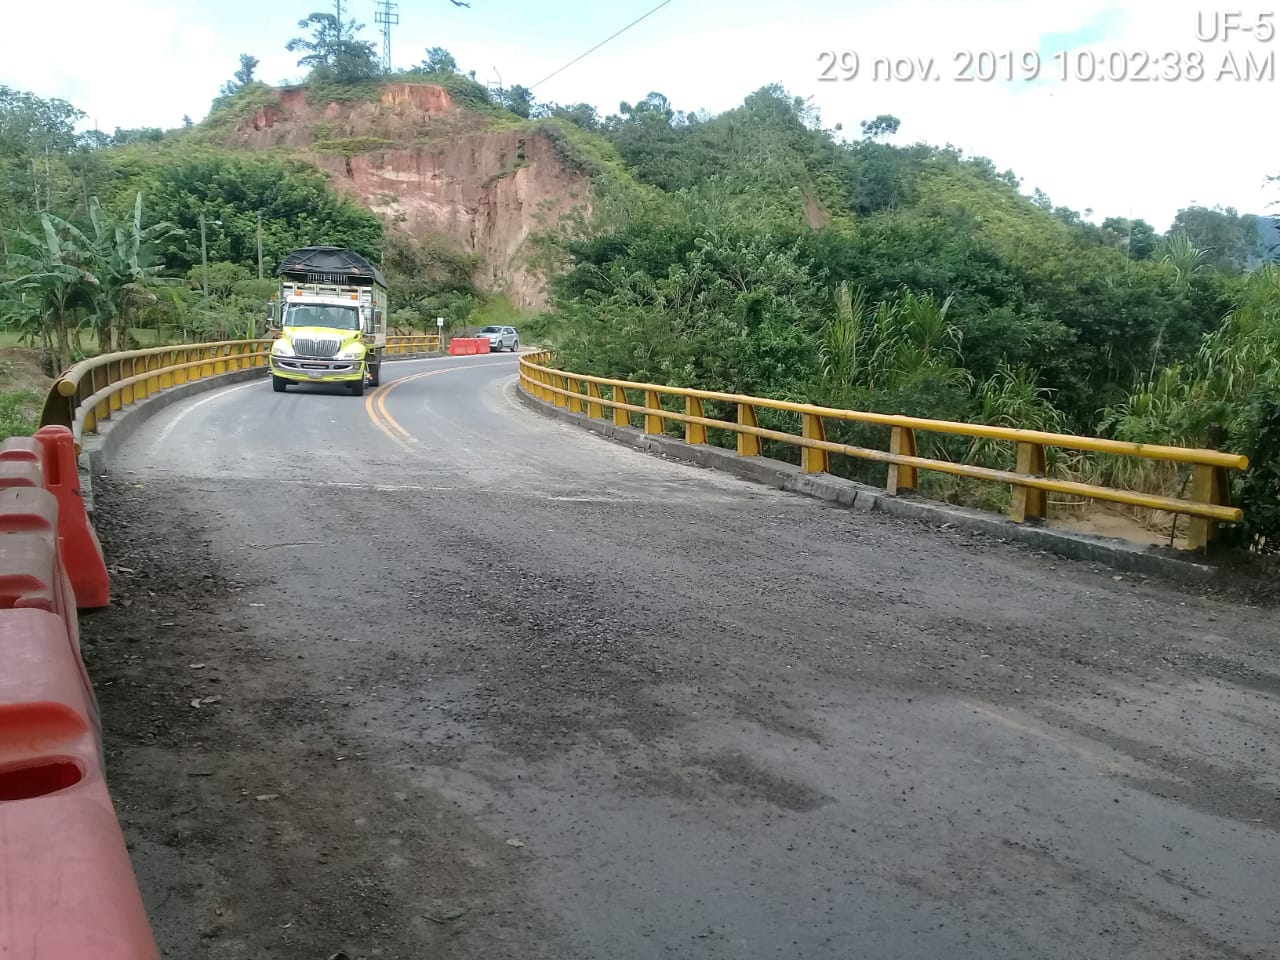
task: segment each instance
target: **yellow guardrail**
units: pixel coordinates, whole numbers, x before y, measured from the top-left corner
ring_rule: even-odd
[[[112,414],[153,394],[170,387],[238,370],[266,365],[272,339],[254,339],[177,345],[106,354],[80,361],[66,371],[54,382],[46,399],[40,419],[40,426],[55,424],[69,427],[79,442],[83,434],[96,432],[100,423],[111,418]]]
[[[63,373],[53,384],[46,398],[40,420],[40,426],[55,424],[70,427],[78,443],[83,435],[95,433],[102,421],[109,420],[113,414],[164,389],[202,379],[252,367],[266,367],[273,337],[257,339],[186,344],[106,354],[80,361]],[[387,336],[386,356],[439,352],[441,339],[438,335]]]
[[[441,336],[434,334],[429,335],[419,335],[387,336],[386,355],[409,354],[439,352],[441,348]]]
[[[568,372],[549,366],[552,356],[547,352],[526,354],[520,358],[520,387],[536,398],[595,419],[604,419],[609,408],[617,426],[632,426],[632,414],[641,414],[647,434],[665,434],[667,420],[684,423],[686,444],[707,444],[709,428],[735,432],[739,456],[762,456],[761,440],[769,439],[801,447],[801,469],[807,473],[828,473],[832,453],[889,464],[886,491],[890,496],[917,487],[920,469],[1009,485],[1014,489],[1009,515],[1016,523],[1046,516],[1046,493],[1055,492],[1186,515],[1192,517],[1187,546],[1199,550],[1217,535],[1216,521],[1240,522],[1244,512],[1228,503],[1230,485],[1226,470],[1248,467],[1248,457],[1224,452],[1124,442],[1106,439],[849,410],[759,397],[612,379]],[[1046,446],[1116,455],[1177,462],[1193,467],[1191,498],[1180,499],[1048,477],[1045,463]],[[1016,443],[1016,465],[1012,471],[920,457],[917,453],[917,430]],[[889,451],[868,449],[826,440],[827,421],[849,421],[891,428]],[[761,408],[790,412],[802,418],[799,434],[760,428],[756,411]],[[736,422],[705,417],[702,404],[708,400],[737,405]],[[684,398],[684,413],[663,407],[662,397]],[[643,393],[643,404],[631,403],[627,391]],[[604,397],[602,387],[611,388],[611,397]]]

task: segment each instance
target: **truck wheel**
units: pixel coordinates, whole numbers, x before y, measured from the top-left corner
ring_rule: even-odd
[[[370,365],[369,369],[370,373],[369,380],[369,386],[376,387],[380,385],[380,361],[379,363]]]
[[[279,376],[272,375],[272,381],[273,391],[279,393],[285,392],[287,387],[287,381]]]
[[[350,391],[353,396],[361,396],[364,392],[364,383],[363,378],[349,383],[349,387]]]

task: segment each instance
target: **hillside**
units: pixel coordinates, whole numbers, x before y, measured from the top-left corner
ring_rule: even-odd
[[[392,83],[382,86],[372,101],[312,103],[305,88],[280,89],[274,101],[259,105],[219,137],[222,146],[253,151],[285,150],[327,172],[332,186],[382,217],[390,228],[405,231],[420,242],[443,237],[463,253],[475,255],[479,265],[473,280],[485,292],[505,292],[519,310],[534,311],[550,306],[543,278],[529,263],[529,235],[553,226],[565,216],[591,214],[591,183],[584,174],[571,168],[552,139],[535,125],[463,107],[443,85]]]

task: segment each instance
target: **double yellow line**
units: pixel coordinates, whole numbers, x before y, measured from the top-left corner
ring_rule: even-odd
[[[386,399],[392,391],[404,384],[425,378],[471,368],[475,364],[467,364],[439,369],[428,370],[395,380],[377,388],[365,397],[365,410],[372,423],[390,439],[404,449],[409,450],[409,444],[417,442],[415,437],[390,415],[386,407]]]

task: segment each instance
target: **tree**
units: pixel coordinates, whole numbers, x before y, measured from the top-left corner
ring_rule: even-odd
[[[1157,250],[1161,262],[1173,268],[1174,272],[1180,283],[1186,284],[1203,270],[1208,259],[1206,251],[1196,246],[1193,240],[1184,232],[1172,233],[1158,245]]]
[[[163,276],[165,266],[157,261],[156,243],[181,232],[174,224],[162,221],[143,228],[143,195],[139,191],[135,197],[132,218],[122,223],[108,217],[95,195],[90,202],[90,220],[93,228],[92,253],[100,283],[94,295],[94,319],[98,334],[100,353],[111,350],[112,332],[116,351],[128,349],[128,332],[136,313],[157,301],[151,285],[172,282]]]
[[[220,89],[219,96],[215,98],[211,105],[211,112],[225,106],[232,98],[255,82],[255,72],[259,63],[258,59],[248,54],[241,53],[240,58],[240,68],[236,70],[231,79],[225,82]]]
[[[594,132],[600,131],[601,122],[595,107],[586,102],[570,105],[548,104],[538,104],[531,114],[538,117],[553,117],[563,119],[583,129]]]
[[[1221,272],[1233,272],[1242,269],[1250,260],[1263,253],[1256,215],[1240,215],[1234,208],[1193,206],[1177,212],[1169,234],[1184,233],[1191,243],[1205,252],[1205,262],[1211,268]]]
[[[887,114],[883,114],[870,121],[862,121],[860,125],[866,140],[879,140],[896,134],[900,127],[900,121],[897,117]]]
[[[381,260],[384,226],[381,219],[353,202],[339,197],[329,189],[326,176],[310,164],[264,155],[243,154],[190,146],[180,152],[135,156],[127,190],[113,201],[118,208],[132,203],[135,189],[144,192],[152,218],[176,224],[184,233],[157,239],[158,253],[175,273],[183,273],[201,262],[200,217],[222,221],[221,226],[207,225],[208,261],[226,261],[250,267],[256,275],[258,216],[262,216],[265,263],[275,263],[291,249],[318,243],[349,247],[376,261]]]
[[[233,76],[238,90],[248,86],[254,81],[256,69],[260,60],[247,54],[240,54],[240,67]]]
[[[508,89],[500,91],[498,95],[498,100],[501,105],[522,118],[529,119],[534,108],[534,101],[530,89],[518,84]]]
[[[157,127],[125,129],[117,127],[111,139],[111,146],[121,146],[136,143],[154,143],[162,141],[166,133]]]
[[[457,61],[450,52],[439,46],[427,49],[427,58],[422,61],[421,67],[423,72],[431,74],[438,73],[448,74],[460,72]]]
[[[31,213],[61,207],[57,193],[69,185],[59,182],[57,161],[76,149],[79,140],[74,127],[86,115],[67,101],[56,99],[44,99],[0,84],[0,223],[25,219]]]
[[[81,313],[92,311],[101,284],[93,269],[92,243],[74,224],[47,212],[40,214],[41,236],[19,230],[16,236],[18,249],[7,256],[7,265],[14,277],[3,285],[7,291],[34,318],[42,342],[50,349],[59,371],[67,368],[74,359],[71,336]]]
[[[311,39],[300,37],[290,40],[286,47],[290,52],[307,51],[299,60],[298,66],[311,66],[313,79],[330,78],[339,83],[350,84],[377,77],[380,71],[373,43],[356,39],[356,34],[365,26],[351,21],[340,22],[333,13],[312,13],[309,17],[298,22],[300,27],[313,29]]]
[[[1159,239],[1154,228],[1143,219],[1130,220],[1122,217],[1112,217],[1104,220],[1101,227],[1103,237],[1107,244],[1127,253],[1130,258],[1136,260],[1145,260],[1151,258],[1154,253]]]

